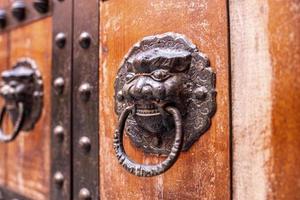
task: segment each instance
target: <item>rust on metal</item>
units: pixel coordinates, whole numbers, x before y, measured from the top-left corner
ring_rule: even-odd
[[[98,110],[99,98],[98,84],[99,78],[98,68],[99,64],[99,28],[99,0],[76,0],[74,7],[74,18],[73,51],[74,57],[73,61],[74,65],[73,70],[73,118],[72,122],[73,130],[73,189],[74,199],[99,199],[99,132],[99,114]]]
[[[71,146],[72,139],[71,135],[72,131],[71,123],[72,113],[72,81],[72,59],[73,51],[72,53],[73,17],[73,0],[69,0],[67,1],[53,1],[53,26],[53,36],[52,40],[53,45],[52,62],[52,75],[51,102],[52,106],[51,123],[51,181],[51,192],[50,190],[51,199],[60,199],[71,200],[72,198],[72,144]]]

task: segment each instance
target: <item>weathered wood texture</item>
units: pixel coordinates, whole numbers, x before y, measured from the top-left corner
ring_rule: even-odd
[[[273,72],[272,76],[272,120],[271,155],[271,160],[269,161],[270,173],[268,179],[270,183],[271,191],[268,195],[268,199],[278,199],[282,200],[291,199],[300,199],[300,99],[300,11],[300,0],[276,1],[269,0],[269,21],[268,25],[269,47]]]
[[[232,79],[233,137],[233,199],[250,199],[254,200],[271,199],[287,199],[292,200],[300,198],[300,186],[299,182],[300,176],[300,137],[299,133],[300,127],[300,105],[299,101],[300,95],[300,21],[300,1],[296,0],[278,1],[265,0],[246,1],[230,0],[229,8],[230,12]]]
[[[8,66],[9,58],[9,37],[8,33],[4,33],[0,35],[0,71],[1,71],[5,70]],[[0,183],[1,185],[5,185],[6,175],[6,145],[1,145],[0,143]],[[9,3],[8,0],[0,0],[0,8],[5,8],[8,4]],[[0,99],[0,106],[2,106],[4,102],[2,101],[4,100]],[[6,130],[7,127],[2,127]]]
[[[226,1],[212,0],[196,0],[192,1],[184,0],[146,0],[140,1],[130,0],[101,1],[100,10],[100,73],[100,171],[100,191],[102,199],[230,199],[229,138],[229,127],[228,60],[228,34]],[[176,32],[184,34],[194,42],[210,59],[213,69],[217,75],[217,112],[213,118],[211,127],[188,152],[182,154],[174,166],[166,173],[157,177],[149,178],[141,178],[133,176],[124,170],[118,163],[113,150],[113,135],[116,124],[117,118],[114,112],[114,81],[120,62],[132,45],[145,36],[161,33],[169,31]],[[145,155],[131,145],[125,137],[126,143],[125,148],[129,155],[139,162],[148,163],[158,162],[158,158]]]
[[[9,63],[8,68],[15,64],[17,60],[23,57],[28,57],[34,59],[42,75],[44,86],[44,107],[40,118],[32,131],[26,132],[21,132],[14,142],[6,144],[0,144],[1,148],[6,148],[5,165],[5,169],[4,173],[6,178],[5,182],[5,186],[14,191],[34,199],[48,199],[49,194],[50,150],[50,110],[51,106],[50,102],[51,58],[51,41],[52,37],[51,24],[51,18],[47,18],[23,27],[12,30],[9,34],[9,50],[8,48]],[[1,48],[1,52],[5,48]]]
[[[8,55],[8,34],[5,33],[5,34],[0,35],[0,71],[2,71],[6,69],[8,65],[8,60],[9,56]],[[0,143],[0,184],[3,185],[5,184],[6,176],[6,156],[7,158],[6,151],[6,145],[1,145]],[[0,101],[0,106],[3,107],[1,106],[5,103],[4,102],[1,98]],[[3,128],[6,130],[7,130],[5,127]]]

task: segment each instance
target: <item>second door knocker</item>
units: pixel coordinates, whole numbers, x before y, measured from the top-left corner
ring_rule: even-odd
[[[41,75],[36,66],[33,60],[26,58],[19,60],[12,69],[2,72],[1,76],[2,80],[0,88],[0,94],[4,101],[4,105],[1,110],[0,115],[0,142],[9,142],[14,140],[22,130],[24,131],[28,131],[32,129],[39,118],[42,110],[43,102],[43,85]],[[3,123],[4,117],[7,112],[14,126],[11,134],[3,133]]]
[[[122,62],[115,80],[115,110],[119,117],[119,122],[114,135],[114,147],[117,158],[119,162],[126,170],[135,175],[148,177],[158,175],[169,169],[176,161],[181,151],[187,151],[191,146],[210,126],[211,118],[215,112],[216,108],[215,75],[211,68],[207,57],[198,50],[196,46],[187,39],[183,35],[175,33],[167,33],[159,35],[145,37],[141,41],[134,45]],[[166,159],[160,163],[153,165],[138,164],[130,159],[126,153],[123,144],[123,139],[124,129],[133,144],[145,152],[153,154],[165,155]]]

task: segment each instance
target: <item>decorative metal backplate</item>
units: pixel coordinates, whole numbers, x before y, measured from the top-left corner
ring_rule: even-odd
[[[180,111],[183,122],[183,131],[184,138],[182,151],[186,151],[210,126],[211,118],[215,112],[216,107],[215,75],[210,66],[208,58],[198,50],[196,46],[192,43],[183,35],[169,32],[164,34],[146,37],[132,47],[122,62],[115,80],[115,111],[119,116],[126,107],[135,105],[135,113],[129,116],[125,126],[125,131],[135,146],[148,153],[167,155],[170,151],[175,138],[174,123],[171,116],[162,109],[169,105],[175,107]]]
[[[18,119],[20,114],[18,110],[18,103],[23,103],[24,107],[24,120],[21,127],[21,130],[28,131],[33,129],[35,124],[40,117],[43,105],[43,83],[41,75],[36,66],[35,62],[28,58],[23,58],[18,61],[11,69],[4,71],[1,75],[2,81],[1,83],[0,94],[4,99],[6,108],[14,124],[15,124]]]

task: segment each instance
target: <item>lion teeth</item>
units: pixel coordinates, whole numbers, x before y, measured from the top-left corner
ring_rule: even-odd
[[[159,113],[159,110],[158,109],[146,110],[138,109],[137,112],[140,113],[147,114],[148,113],[152,114],[153,113]]]
[[[159,115],[160,113],[158,109],[137,109],[136,112],[137,115],[144,116]]]

